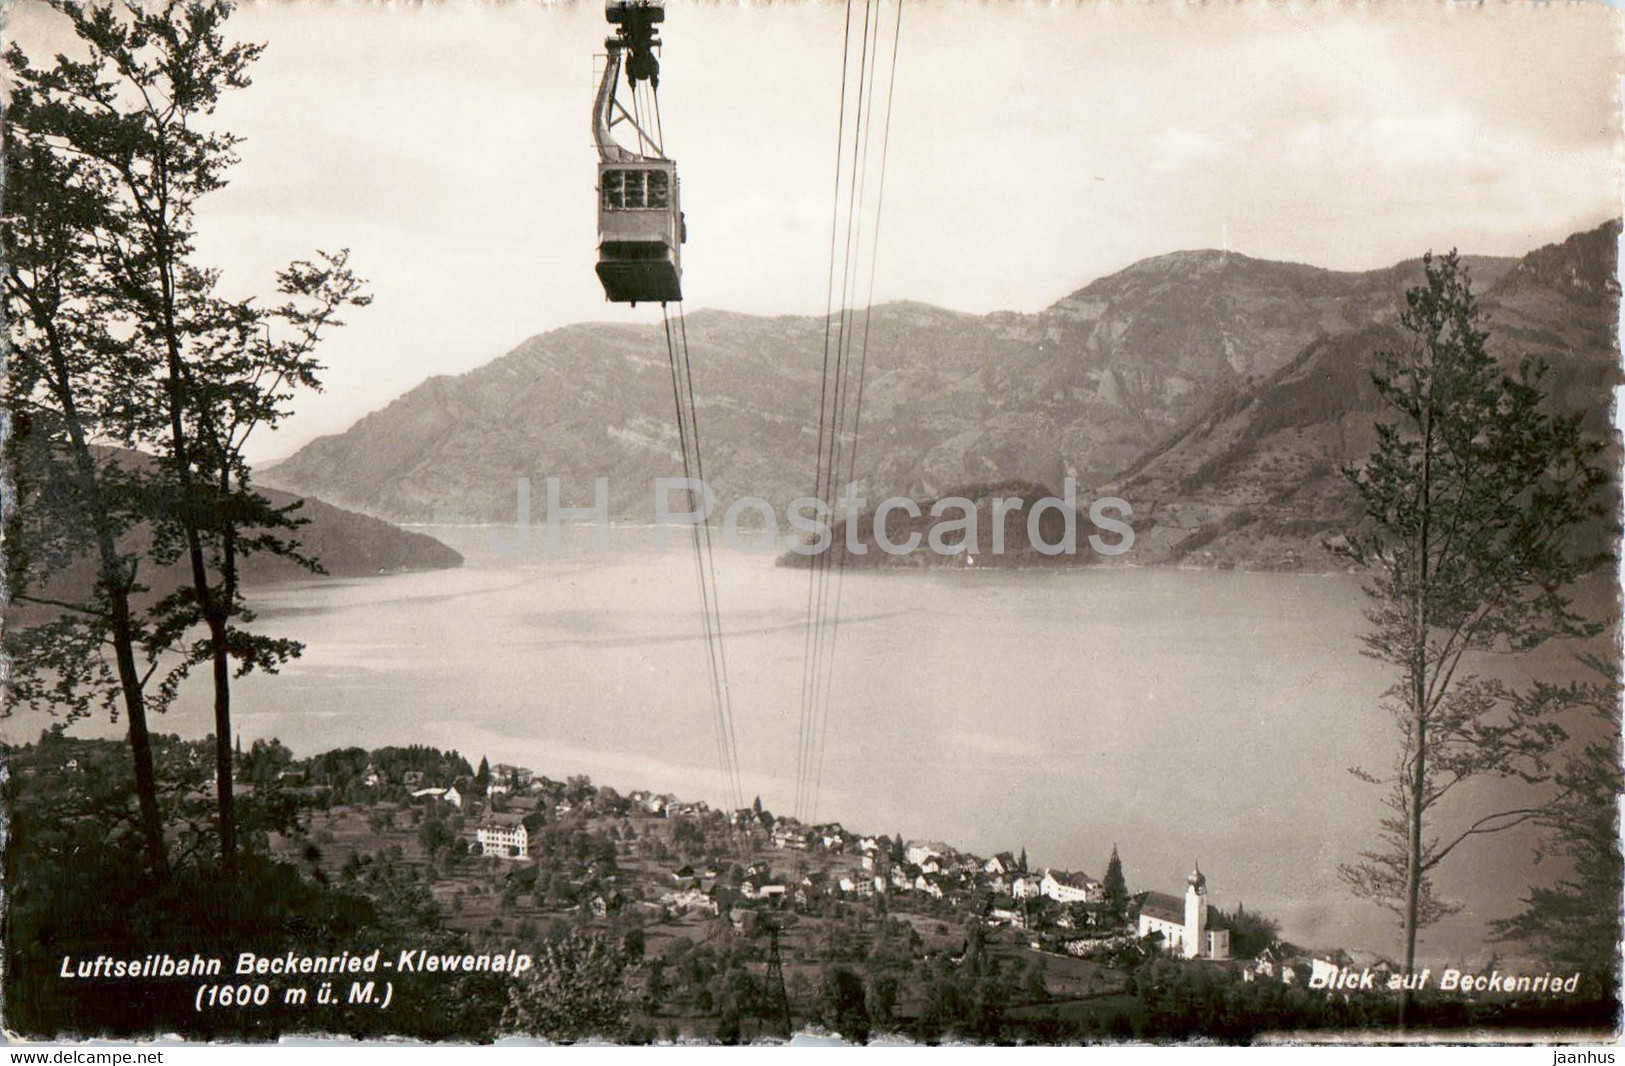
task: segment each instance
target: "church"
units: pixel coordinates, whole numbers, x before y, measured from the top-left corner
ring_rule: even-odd
[[[1183,900],[1168,894],[1152,891],[1145,894],[1139,913],[1137,930],[1140,937],[1161,933],[1166,951],[1188,958],[1225,959],[1230,958],[1230,932],[1222,924],[1210,921],[1207,897],[1207,882],[1198,865],[1187,879],[1187,887]]]

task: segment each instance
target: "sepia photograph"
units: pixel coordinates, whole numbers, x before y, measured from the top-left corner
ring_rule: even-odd
[[[1616,1045],[1621,1037],[1620,289],[1622,12],[1603,3],[1022,0],[10,0],[3,17],[4,519],[0,1029],[6,1042],[249,1045],[314,1038],[429,1044],[1183,1046],[1435,1044]]]

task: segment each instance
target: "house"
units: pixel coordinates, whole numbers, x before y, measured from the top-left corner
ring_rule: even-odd
[[[770,827],[774,821],[774,817],[771,812],[765,809],[758,809],[754,806],[738,808],[730,815],[730,823],[737,827],[747,829],[758,827]]]
[[[747,869],[740,888],[745,895],[750,898],[757,898],[762,888],[770,884],[778,884],[782,883],[780,879],[773,876],[766,863],[760,862],[755,862]]]
[[[422,787],[424,778],[424,774],[422,771],[410,770],[404,772],[402,776],[402,784],[409,789],[414,788]]]
[[[792,828],[786,831],[777,842],[781,848],[788,848],[796,850],[807,850],[811,843],[811,835],[806,831]]]
[[[838,823],[830,823],[815,830],[818,840],[825,849],[839,853],[844,851],[850,839],[849,833]]]
[[[1009,875],[1017,871],[1017,862],[1010,852],[1006,851],[997,854],[982,864],[983,872],[994,875]]]
[[[1046,869],[1039,883],[1040,894],[1061,903],[1097,903],[1104,901],[1104,888],[1102,883],[1082,873],[1071,873]]]
[[[529,835],[520,815],[512,813],[493,813],[488,815],[476,831],[476,838],[485,854],[499,857],[520,859],[529,858]]]
[[[1329,952],[1315,954],[1308,960],[1310,968],[1309,979],[1309,987],[1314,988],[1330,987],[1332,979],[1336,978],[1341,971],[1353,968],[1353,959],[1341,950],[1337,949]]]
[[[1042,878],[1036,875],[1026,874],[1014,879],[1011,883],[1011,895],[1018,899],[1027,899],[1043,895]]]
[[[1166,950],[1188,958],[1227,959],[1231,956],[1229,930],[1210,921],[1205,875],[1198,868],[1187,878],[1187,889],[1183,900],[1165,893],[1147,892],[1141,901],[1137,924],[1137,934],[1141,937],[1161,933]]]
[[[414,790],[411,794],[413,799],[433,799],[443,801],[461,810],[463,799],[461,795],[454,786],[447,788],[431,787]]]
[[[771,831],[771,842],[777,848],[783,849],[806,850],[809,846],[809,833],[798,826],[778,822]]]
[[[1284,960],[1280,968],[1280,978],[1283,983],[1290,985],[1306,985],[1312,973],[1312,965],[1310,959],[1294,957]]]
[[[493,782],[500,781],[512,788],[523,790],[528,789],[532,786],[534,779],[534,773],[530,769],[502,763],[491,766],[491,778]]]
[[[700,910],[715,915],[721,912],[717,901],[696,889],[687,889],[680,892],[666,894],[660,897],[661,902],[678,911]]]
[[[1270,978],[1284,981],[1288,981],[1286,961],[1281,950],[1274,946],[1264,948],[1243,972],[1244,980],[1250,981],[1260,978]]]
[[[934,841],[909,841],[905,847],[905,857],[907,861],[917,866],[923,867],[928,860],[933,859],[940,860],[952,851],[945,843]]]

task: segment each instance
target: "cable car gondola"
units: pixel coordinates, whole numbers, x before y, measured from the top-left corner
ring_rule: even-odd
[[[609,302],[674,302],[682,300],[680,247],[686,238],[675,163],[665,155],[659,134],[657,87],[659,76],[655,25],[664,19],[664,8],[658,0],[608,0],[605,17],[619,31],[605,42],[609,54],[595,100],[593,126],[600,158],[598,177],[598,274]],[[613,138],[612,127],[627,123],[637,137],[637,150],[628,149]],[[619,74],[624,67],[633,107],[630,111],[617,98]],[[647,114],[639,104],[639,88],[647,82]]]

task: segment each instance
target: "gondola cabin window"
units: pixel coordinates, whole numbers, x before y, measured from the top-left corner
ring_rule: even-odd
[[[602,178],[603,208],[610,210],[665,210],[670,208],[670,176],[665,170],[605,169]]]

